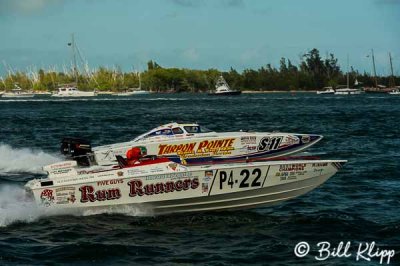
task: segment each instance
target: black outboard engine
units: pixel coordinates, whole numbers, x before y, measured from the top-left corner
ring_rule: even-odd
[[[60,149],[61,153],[67,157],[68,157],[77,161],[78,165],[83,166],[89,166],[94,163],[94,158],[92,152],[91,146],[91,142],[83,139],[78,138],[74,138],[66,137],[68,138],[63,138]]]

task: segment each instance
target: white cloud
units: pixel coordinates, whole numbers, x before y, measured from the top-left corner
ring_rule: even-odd
[[[0,13],[30,13],[41,10],[42,9],[51,4],[61,2],[61,0],[0,0]]]
[[[199,59],[199,55],[198,51],[194,48],[191,48],[184,50],[182,54],[184,58],[192,61],[195,61]]]

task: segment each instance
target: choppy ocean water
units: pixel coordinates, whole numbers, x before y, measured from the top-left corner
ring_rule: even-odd
[[[356,261],[355,255],[359,244],[375,241],[380,249],[395,250],[396,254],[390,261],[393,266],[400,262],[400,137],[400,97],[387,95],[331,96],[319,96],[307,93],[295,94],[260,94],[221,98],[188,94],[144,95],[126,98],[108,96],[84,99],[55,99],[43,97],[28,99],[0,99],[0,265],[33,264],[39,265],[48,264],[132,264],[186,265],[195,263],[216,265],[247,264],[280,265],[378,265],[380,258]],[[32,205],[23,201],[23,186],[26,181],[43,176],[40,166],[60,160],[59,141],[65,135],[89,138],[95,145],[126,141],[158,125],[172,121],[185,122],[198,122],[215,131],[235,131],[239,130],[278,131],[321,134],[326,138],[306,152],[325,158],[350,160],[343,169],[322,186],[301,197],[273,207],[243,211],[162,216],[158,217],[138,217],[134,209],[121,210],[117,213],[49,216],[39,211]],[[332,258],[319,262],[315,258],[318,254],[316,244],[326,240],[334,247],[341,241],[351,241],[351,257]],[[309,255],[299,258],[294,255],[295,245],[302,241],[309,242],[311,249]]]

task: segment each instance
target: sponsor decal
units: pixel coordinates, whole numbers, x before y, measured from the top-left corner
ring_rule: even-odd
[[[117,188],[111,188],[107,189],[99,190],[96,191],[93,186],[87,185],[85,185],[81,187],[80,186],[79,190],[81,193],[81,198],[80,202],[84,203],[91,202],[100,201],[113,200],[121,198],[121,193],[119,189]]]
[[[317,174],[322,175],[323,171],[324,173],[324,168],[316,168],[312,171],[315,173],[319,173]]]
[[[50,173],[56,175],[62,174],[66,174],[72,171],[74,169],[70,168],[61,168],[63,169],[59,169],[51,170]]]
[[[282,181],[287,180],[293,180],[297,179],[298,176],[304,176],[307,171],[305,170],[306,164],[286,164],[284,165],[280,165],[279,170],[280,171],[276,173],[276,176],[280,177],[281,182]]]
[[[228,138],[230,139],[210,140],[206,140],[199,142],[194,142],[183,144],[176,144],[172,145],[166,144],[160,144],[158,148],[159,148],[158,155],[177,154],[183,156],[189,157],[189,156],[198,154],[201,155],[208,153],[215,155],[226,152],[230,155],[230,151],[234,150],[233,146],[235,138]]]
[[[75,164],[75,162],[64,162],[62,163],[50,165],[52,166],[49,168],[53,169],[64,168],[69,168],[74,166]]]
[[[285,165],[281,165],[280,164],[279,171],[283,172],[282,171],[286,172],[299,171],[304,171],[304,169],[306,165],[307,164],[283,164]]]
[[[297,175],[299,176],[304,175],[305,171],[303,172],[277,172],[276,175],[278,177],[280,177],[280,181],[291,180],[295,180],[297,179]]]
[[[148,173],[148,170],[147,169],[135,168],[134,169],[130,169],[126,172],[128,172],[128,175],[137,175],[141,174]]]
[[[172,180],[185,178],[192,177],[192,173],[190,172],[183,172],[181,173],[177,173],[165,174],[155,175],[147,176],[146,175],[145,180],[149,181],[150,180],[170,179]]]
[[[203,181],[209,182],[207,181],[210,181],[213,177],[213,170],[209,170],[205,171],[205,176],[204,174]]]
[[[263,137],[260,142],[257,148],[258,151],[269,151],[276,150],[278,149],[283,137],[281,136],[277,136],[279,137]]]
[[[76,201],[75,192],[75,187],[60,187],[62,188],[58,188],[55,190],[56,198],[56,203],[59,204],[64,204],[73,203]]]
[[[41,199],[41,204],[45,206],[45,207],[49,207],[52,203],[53,204],[55,199],[53,194],[53,190],[49,189],[44,189],[41,193],[40,197]]]
[[[208,183],[202,183],[202,193],[208,193]]]
[[[241,138],[241,144],[244,145],[252,144],[256,144],[256,136],[244,136],[242,137]]]
[[[113,177],[114,175],[114,174],[112,171],[111,173],[99,174],[98,177]]]
[[[302,143],[304,143],[305,144],[310,142],[310,136],[309,135],[305,135],[301,137],[302,141]]]
[[[122,179],[110,179],[112,180],[107,180],[99,181],[97,182],[97,186],[105,186],[109,185],[120,184],[124,183],[124,180]]]
[[[171,163],[167,166],[170,168],[174,171],[175,171],[177,167],[177,163]]]
[[[161,167],[157,166],[155,166],[149,170],[151,171],[149,172],[154,173],[163,172],[165,169]]]
[[[191,189],[197,189],[199,186],[199,178],[194,178],[192,179],[188,179],[173,181],[154,183],[143,185],[142,180],[138,179],[134,179],[128,182],[128,186],[130,187],[130,191],[129,195],[130,197],[150,195],[165,193],[168,193],[176,191],[183,191]]]
[[[298,137],[294,136],[286,136],[282,144],[286,146],[288,146],[300,144],[300,139]]]

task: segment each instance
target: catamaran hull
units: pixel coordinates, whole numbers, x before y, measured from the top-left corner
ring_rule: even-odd
[[[217,135],[199,138],[197,137],[182,139],[172,139],[156,141],[149,141],[129,142],[111,145],[97,147],[93,148],[93,153],[95,160],[98,165],[109,165],[115,163],[115,156],[119,155],[124,156],[130,148],[137,146],[145,147],[148,155],[153,155],[166,157],[175,162],[189,164],[207,163],[213,161],[230,161],[259,158],[272,158],[296,153],[313,145],[323,138],[319,135],[280,133],[250,133],[244,132],[234,133],[221,133]]]
[[[26,186],[27,190],[32,192],[38,205],[51,210],[77,210],[81,211],[120,210],[125,207],[134,208],[141,211],[141,215],[156,215],[187,212],[235,210],[274,205],[307,193],[323,183],[337,172],[346,161],[312,160],[304,161],[285,161],[248,163],[184,167],[184,171],[173,172],[172,168],[168,170],[161,166],[152,169],[153,173],[139,174],[143,169],[128,168],[97,173],[86,173],[75,176],[60,178],[53,178],[53,180],[31,181]],[[154,171],[159,167],[159,173]]]

